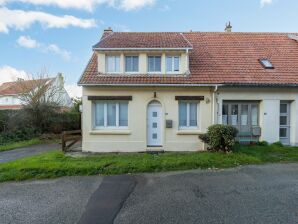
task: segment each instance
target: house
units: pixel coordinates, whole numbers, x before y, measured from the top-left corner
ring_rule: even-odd
[[[72,106],[72,101],[70,97],[64,87],[64,80],[63,75],[59,73],[56,77],[52,78],[46,78],[31,80],[18,80],[13,82],[9,82],[3,83],[0,87],[0,110],[17,110],[22,108],[24,103],[20,96],[25,92],[35,91],[36,86],[49,86],[47,91],[48,95],[53,94],[52,100],[58,103],[58,100],[61,107],[68,108]]]
[[[238,140],[243,143],[248,143],[258,141],[266,141],[270,143],[279,141],[288,145],[298,145],[298,34],[276,33],[236,33],[227,28],[225,32],[114,32],[110,29],[105,30],[99,42],[93,46],[93,54],[78,83],[83,89],[83,112],[82,116],[83,144],[83,151],[102,152],[134,152],[150,150],[179,151],[191,151],[204,150],[204,145],[198,138],[199,133],[205,133],[208,127],[213,124],[227,124],[235,126],[239,131]]]

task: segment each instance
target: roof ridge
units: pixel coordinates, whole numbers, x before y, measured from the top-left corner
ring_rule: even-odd
[[[185,37],[183,33],[180,33],[180,34],[189,45],[193,48],[193,46],[191,42]]]

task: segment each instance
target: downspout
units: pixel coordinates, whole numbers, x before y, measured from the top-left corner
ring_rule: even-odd
[[[212,124],[215,124],[215,115],[216,117],[215,112],[215,107],[216,101],[215,103],[216,99],[216,94],[218,90],[218,86],[217,84],[214,88],[214,90],[212,94]]]

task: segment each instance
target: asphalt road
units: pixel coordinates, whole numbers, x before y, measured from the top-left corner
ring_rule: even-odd
[[[189,171],[153,174],[128,175],[101,177],[97,176],[91,177],[68,177],[51,180],[2,183],[0,187],[0,223],[36,223],[40,224],[47,223],[111,223],[120,224],[132,223],[136,224],[175,223],[219,223],[240,224],[252,223],[256,224],[267,223],[273,224],[278,223],[293,224],[298,223],[298,164],[278,164],[280,165],[248,166],[224,170]]]
[[[134,191],[126,201],[123,207],[115,220],[115,224],[125,224],[129,223],[140,224],[151,224],[156,223],[171,224],[181,223],[186,224],[198,223],[207,224],[213,223],[242,224],[270,224],[280,223],[291,224],[298,223],[298,164],[282,165],[249,166],[221,171],[200,171],[157,174],[150,174],[141,176],[139,182]]]
[[[61,145],[53,143],[49,143],[51,144],[46,144],[34,145],[26,147],[16,149],[2,152],[0,152],[0,163],[3,163],[26,157],[28,157],[39,154],[45,152],[61,148]]]

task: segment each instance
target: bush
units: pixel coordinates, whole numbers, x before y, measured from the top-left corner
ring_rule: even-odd
[[[217,124],[218,125],[213,125],[208,128],[207,134],[200,135],[199,138],[205,143],[209,145],[209,146],[208,150],[215,151],[221,151],[226,152],[231,151],[235,144],[235,138],[238,132],[236,128],[232,126],[227,125],[223,125]]]
[[[262,146],[267,146],[270,144],[266,141],[259,141],[257,144],[257,145]]]
[[[9,143],[16,142],[20,141],[29,140],[33,138],[38,137],[40,134],[41,133],[37,130],[33,128],[23,128],[25,129],[20,129],[18,130],[1,132],[0,135],[0,145],[3,145]]]
[[[279,141],[277,142],[272,143],[273,146],[283,147],[284,145]]]

